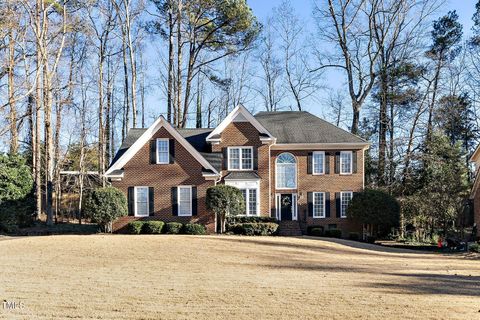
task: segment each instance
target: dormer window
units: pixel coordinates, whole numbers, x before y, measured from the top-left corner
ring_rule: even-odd
[[[163,139],[160,138],[156,139],[156,146],[157,156],[156,163],[159,164],[168,164],[169,162],[169,139]]]
[[[228,147],[228,170],[253,170],[253,147]]]

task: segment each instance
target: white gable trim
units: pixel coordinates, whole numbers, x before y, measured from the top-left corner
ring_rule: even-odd
[[[195,148],[162,116],[160,116],[135,142],[106,172],[105,174],[107,177],[115,170],[122,169],[125,164],[147,143],[160,128],[164,127],[173,137],[177,141],[200,163],[203,167],[212,171],[216,175],[220,175],[217,171]]]
[[[266,128],[260,124],[260,123],[243,105],[239,105],[233,109],[221,123],[207,136],[206,141],[211,142],[217,142],[220,140],[217,138],[212,139],[213,136],[221,134],[226,127],[239,115],[243,116],[246,120],[252,124],[260,133],[267,134],[270,138],[262,138],[262,141],[269,139],[271,140],[275,140],[272,134],[270,134]]]

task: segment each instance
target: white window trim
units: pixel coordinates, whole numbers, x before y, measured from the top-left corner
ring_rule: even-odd
[[[249,171],[253,170],[254,155],[253,154],[253,146],[230,146],[232,147],[227,147],[227,170],[230,171]],[[234,169],[230,167],[230,150],[232,149],[239,149],[239,169]],[[243,161],[242,163],[243,157],[243,149],[250,149],[251,151],[251,167],[249,168],[243,168]]]
[[[350,200],[351,199],[353,198],[353,191],[341,191],[340,194],[340,218],[345,218],[347,217],[346,213],[343,209],[342,200],[343,202],[343,195],[346,194],[350,194],[351,196]]]
[[[192,216],[192,187],[191,185],[185,186],[187,185],[182,185],[177,187],[177,204],[178,216]],[[181,214],[180,209],[180,190],[183,189],[190,189],[190,199],[189,214]]]
[[[145,217],[149,216],[150,209],[149,208],[150,199],[149,198],[149,187],[147,186],[135,186],[134,189],[134,216],[137,217]],[[146,215],[141,215],[137,214],[137,189],[147,189],[147,211]]]
[[[340,160],[339,162],[340,166],[339,171],[340,169],[340,175],[351,175],[353,172],[353,152],[351,151],[341,151],[340,154]],[[350,168],[349,172],[342,172],[343,165],[342,156],[344,154],[350,154]]]
[[[160,162],[159,160],[158,149],[158,145],[159,141],[166,141],[167,143],[167,152],[170,157],[170,142],[168,138],[157,138],[156,141],[156,149],[155,147],[156,153],[156,164],[169,164],[170,162],[168,158],[167,162]]]
[[[289,152],[283,152],[279,154],[278,154],[275,159],[275,186],[276,190],[292,190],[297,189],[298,183],[298,162],[296,156]],[[278,165],[277,160],[280,155],[284,153],[287,153],[293,156],[295,160],[295,183],[294,187],[278,187]]]
[[[260,216],[260,210],[259,212],[260,206],[260,201],[259,195],[260,197],[259,188],[242,188],[240,189],[246,190],[246,196],[247,198],[245,200],[245,215],[237,215],[240,216],[254,216],[252,217]],[[250,196],[249,194],[249,190],[255,190],[256,192],[257,203],[256,204],[256,214],[250,214],[250,209],[249,204],[248,206]]]
[[[323,151],[314,151],[312,155],[312,174],[315,175],[324,175],[325,173],[325,152]],[[320,154],[323,155],[323,161],[322,172],[320,173],[315,172],[315,156],[316,154]]]
[[[325,204],[326,206],[325,192],[313,192],[313,218],[326,218],[326,209]],[[316,215],[315,212],[315,203],[316,205],[315,198],[316,200],[315,195],[318,194],[322,194],[323,204],[322,209],[323,207],[323,212],[320,213],[320,215]]]

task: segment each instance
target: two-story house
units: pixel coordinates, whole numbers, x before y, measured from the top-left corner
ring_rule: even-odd
[[[149,129],[130,129],[123,143],[106,174],[113,185],[124,192],[128,197],[129,215],[118,220],[114,226],[118,231],[133,219],[157,219],[167,222],[171,221],[199,223],[204,224],[209,232],[215,232],[214,215],[206,209],[205,200],[207,188],[218,184],[232,185],[240,189],[243,193],[246,204],[245,216],[270,216],[276,218],[291,230],[306,231],[307,226],[315,225],[341,229],[345,236],[349,232],[362,232],[361,226],[346,219],[346,208],[354,193],[364,188],[364,152],[369,146],[368,142],[307,112],[288,111],[284,112],[260,112],[254,116],[242,106],[237,106],[215,129],[176,129],[161,116]]]

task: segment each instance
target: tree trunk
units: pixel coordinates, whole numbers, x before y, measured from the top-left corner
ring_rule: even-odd
[[[177,81],[176,92],[177,90],[176,106],[174,114],[174,123],[176,127],[179,127],[181,117],[182,99],[182,39],[182,34],[181,30],[182,18],[182,12],[183,0],[178,0],[177,11]]]
[[[385,62],[381,62],[383,66],[380,72],[380,94],[379,117],[379,134],[378,169],[378,184],[381,186],[385,186],[386,182],[385,180],[386,154],[386,145],[387,123],[388,119],[387,114],[387,99],[388,83],[387,72]]]
[[[172,123],[173,94],[174,68],[174,23],[173,0],[170,0],[168,6],[169,6],[168,11],[169,34],[168,39],[169,37],[169,44],[168,48],[169,52],[168,65],[168,72],[167,95],[167,122]]]
[[[10,111],[9,115],[10,137],[10,153],[15,155],[18,151],[18,140],[17,119],[17,115],[15,101],[15,86],[14,79],[15,57],[15,43],[13,31],[13,27],[11,27],[8,32],[8,91],[8,99]]]
[[[356,134],[358,134],[359,123],[360,115],[360,106],[356,101],[352,101],[353,118],[352,119],[351,133]]]

